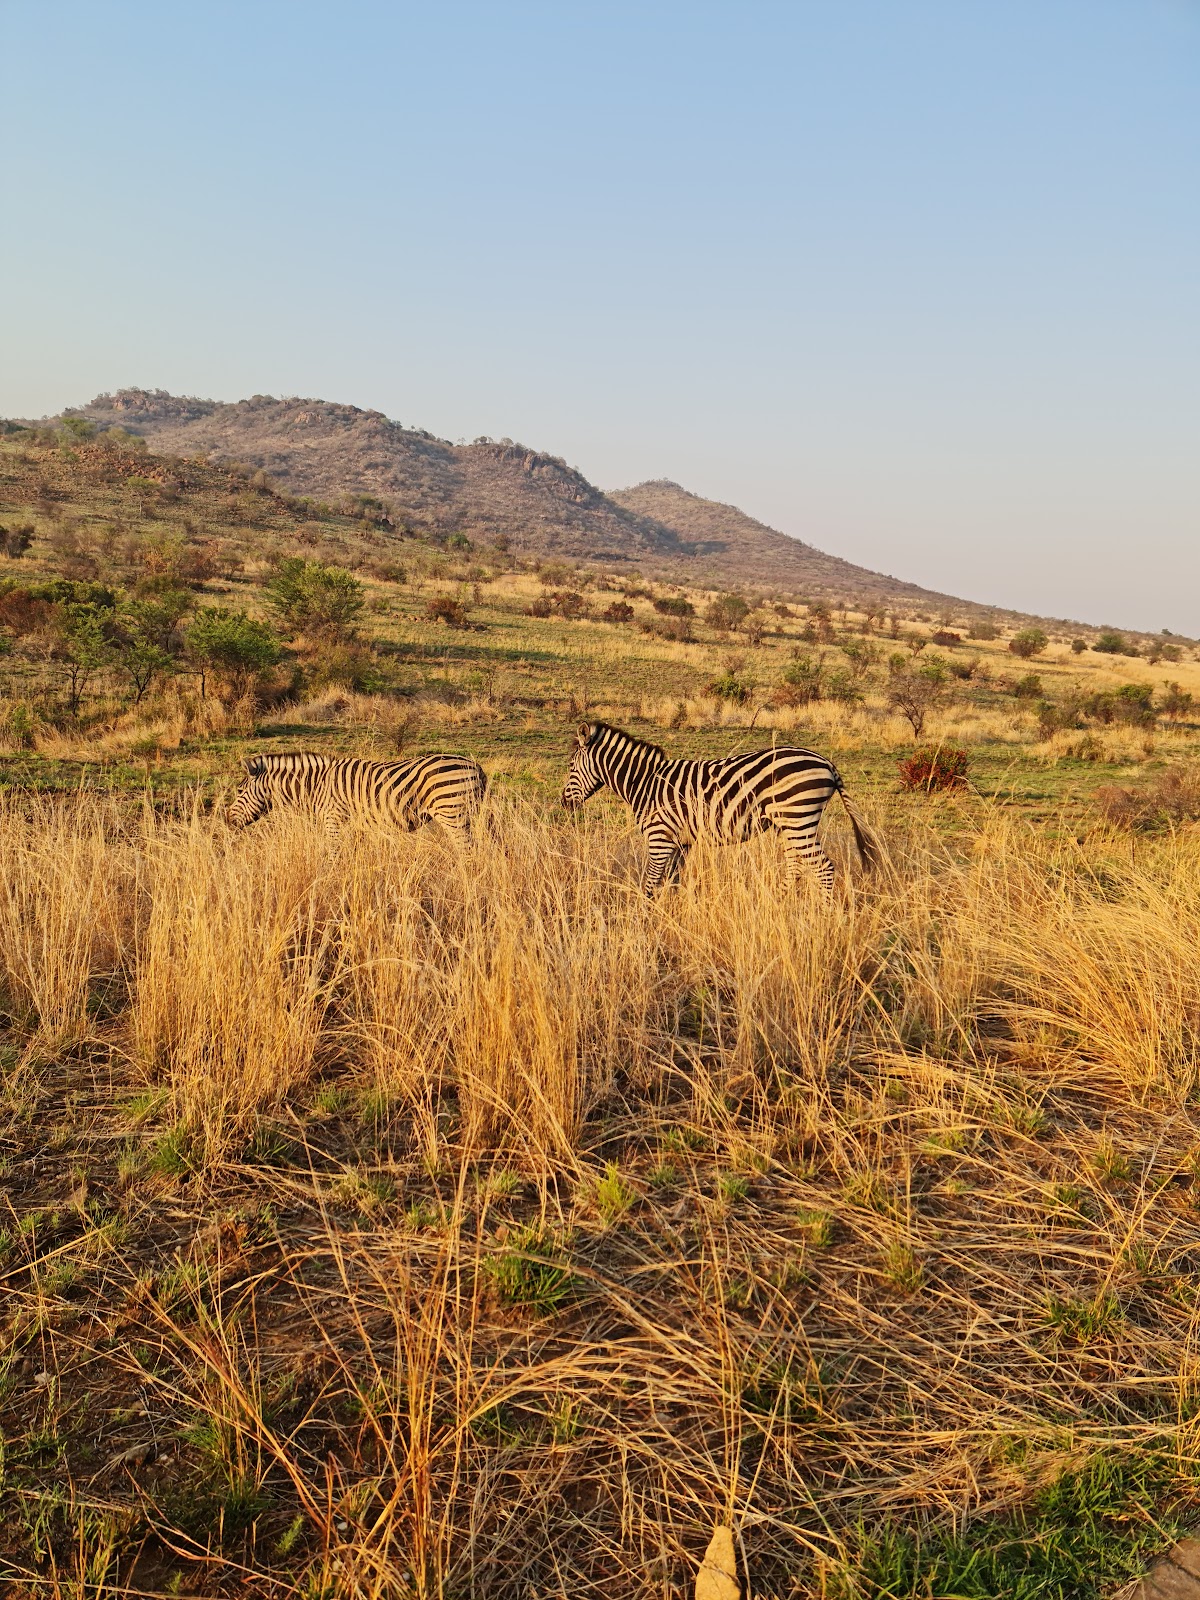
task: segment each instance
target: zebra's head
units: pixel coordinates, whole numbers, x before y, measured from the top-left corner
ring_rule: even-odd
[[[586,723],[580,724],[561,798],[562,805],[569,811],[577,811],[603,784],[605,779],[596,759],[595,744],[602,725]]]
[[[226,814],[226,821],[233,826],[241,828],[249,825],[266,815],[271,810],[272,796],[266,764],[261,756],[252,756],[244,761],[245,774],[237,794]]]

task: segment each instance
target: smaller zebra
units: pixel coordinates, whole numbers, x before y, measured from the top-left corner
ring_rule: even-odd
[[[649,744],[605,723],[582,723],[579,729],[562,795],[562,805],[573,812],[604,785],[629,804],[649,847],[646,893],[652,896],[664,880],[676,877],[689,849],[701,837],[723,844],[744,841],[772,827],[783,833],[790,877],[795,882],[806,867],[813,870],[827,894],[832,888],[835,869],[815,836],[823,811],[833,794],[838,793],[847,812],[864,868],[875,864],[877,848],[847,797],[840,774],[830,761],[807,749],[777,746],[720,760],[670,760],[660,746]]]
[[[245,827],[266,815],[277,804],[315,813],[332,835],[353,818],[379,820],[411,831],[431,820],[457,832],[466,831],[486,792],[486,776],[478,763],[469,758],[445,754],[433,754],[387,763],[355,758],[296,752],[253,755],[244,761],[245,776],[226,818],[235,827]]]

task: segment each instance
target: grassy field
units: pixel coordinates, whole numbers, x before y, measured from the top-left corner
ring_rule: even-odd
[[[312,513],[193,465],[177,501],[129,488],[125,468],[23,444],[1,450],[0,522],[32,519],[33,548],[2,566],[10,588],[64,575],[145,591],[146,548],[219,543],[198,598],[264,616],[272,549],[352,566],[367,600],[351,638],[289,640],[287,659],[249,695],[201,694],[182,654],[135,705],[110,665],[70,716],[49,632],[18,634],[1,664],[0,1113],[1,1581],[14,1596],[237,1594],[319,1597],[683,1596],[716,1522],[735,1527],[744,1591],[762,1598],[1106,1595],[1193,1515],[1200,1486],[1200,1047],[1200,835],[1194,830],[1200,669],[1189,641],[1120,657],[1052,638],[1026,662],[1000,637],[934,644],[955,618],[824,616],[795,596],[748,595],[765,627],[664,638],[653,602],[685,591],[404,540],[395,563],[344,510]],[[625,812],[601,799],[572,821],[555,806],[575,721],[603,715],[682,754],[723,754],[785,739],[831,754],[884,849],[879,871],[861,878],[836,807],[825,825],[841,880],[833,901],[787,888],[774,842],[692,857],[680,887],[649,905],[640,892],[642,848]],[[466,842],[354,832],[332,843],[303,818],[279,817],[238,835],[220,817],[248,751],[294,748],[374,754],[466,750],[489,769],[493,826]],[[946,664],[920,742],[967,751],[971,789],[902,793],[896,768],[918,741],[893,702],[895,679],[939,655]],[[585,619],[530,615],[564,591],[582,596]],[[466,607],[462,628],[428,618],[439,595]],[[795,694],[818,668],[821,699]]]

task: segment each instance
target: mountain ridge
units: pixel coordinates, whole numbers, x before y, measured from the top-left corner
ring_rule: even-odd
[[[949,612],[963,617],[1024,615],[930,589],[864,568],[759,521],[737,507],[706,499],[663,477],[606,494],[561,458],[512,441],[483,436],[463,445],[393,421],[378,411],[313,398],[258,395],[233,403],[127,387],[60,414],[138,433],[155,452],[202,458],[215,465],[241,462],[265,472],[290,494],[323,502],[366,495],[388,502],[405,532],[503,543],[520,554],[614,565],[672,581],[716,588],[744,585],[805,599]]]

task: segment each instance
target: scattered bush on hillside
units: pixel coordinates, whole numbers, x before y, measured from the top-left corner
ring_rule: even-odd
[[[982,641],[993,641],[999,638],[1000,630],[993,622],[982,619],[972,623],[968,630],[968,639]]]
[[[92,602],[67,602],[58,609],[53,619],[49,659],[60,668],[66,690],[68,714],[78,716],[84,692],[94,676],[112,663],[114,652],[109,632],[113,608]]]
[[[712,601],[704,610],[704,621],[711,627],[720,632],[727,632],[737,627],[748,614],[751,608],[741,596],[734,594],[725,594]]]
[[[1096,790],[1095,801],[1103,817],[1112,824],[1136,831],[1160,831],[1200,820],[1200,768],[1172,768],[1158,776],[1152,783],[1143,788],[1109,785]]]
[[[300,675],[297,687],[305,693],[315,693],[334,685],[342,685],[360,694],[377,695],[395,692],[397,685],[393,665],[369,647],[357,642],[327,642],[317,650]]]
[[[1124,636],[1118,632],[1106,630],[1100,633],[1092,647],[1098,653],[1117,655],[1128,653]]]
[[[1071,640],[1071,650],[1076,655],[1084,653],[1088,647],[1085,639],[1076,637]]]
[[[1017,680],[1013,686],[1012,692],[1015,697],[1021,699],[1037,699],[1043,694],[1042,680],[1038,674],[1030,673]]]
[[[957,659],[953,658],[947,661],[947,669],[951,676],[962,681],[970,680],[978,673],[980,666],[980,659],[977,655],[964,659]]]
[[[295,628],[336,639],[343,639],[352,635],[354,623],[365,603],[363,585],[345,569],[298,557],[289,557],[280,561],[266,586],[269,598],[283,620]]]
[[[1180,646],[1167,642],[1155,640],[1150,642],[1145,652],[1146,658],[1154,666],[1162,660],[1172,664],[1177,663],[1182,659],[1182,650]]]
[[[881,651],[880,646],[873,641],[848,635],[841,640],[838,647],[847,658],[851,669],[856,678],[864,678],[880,659]]]
[[[920,664],[898,652],[890,658],[887,697],[889,707],[904,716],[912,728],[914,737],[920,738],[929,712],[945,700],[950,681],[949,672],[943,660],[935,656]]]
[[[248,617],[244,611],[235,612],[206,606],[196,611],[187,628],[185,638],[186,654],[200,680],[201,697],[205,698],[209,676],[215,676],[221,682],[225,697],[232,703],[243,698],[264,674],[279,663],[283,654],[281,644],[268,624]]]
[[[635,614],[634,607],[625,601],[618,600],[611,603],[602,614],[602,620],[612,623],[626,623],[632,620]]]
[[[408,575],[407,570],[403,565],[393,562],[370,563],[365,569],[368,575],[377,581],[401,585],[407,582]]]
[[[1194,697],[1191,692],[1184,691],[1178,682],[1168,682],[1165,686],[1165,693],[1158,707],[1159,713],[1174,721],[1188,714],[1193,708]]]
[[[23,524],[15,527],[0,527],[0,550],[11,559],[20,559],[31,546],[34,536],[35,530],[32,524]]]
[[[436,621],[453,628],[467,628],[469,624],[467,609],[462,600],[452,595],[443,593],[432,597],[425,605],[425,616],[427,620]]]
[[[18,637],[24,637],[38,632],[47,627],[53,615],[54,603],[51,599],[29,587],[16,585],[10,582],[0,583],[0,625],[8,629]]]
[[[675,642],[691,642],[693,638],[693,622],[691,618],[683,617],[657,617],[642,624],[642,631],[663,639]]]
[[[1105,724],[1119,723],[1145,727],[1153,726],[1155,721],[1151,685],[1136,683],[1125,683],[1114,689],[1096,693],[1083,700],[1081,706],[1083,714],[1092,720]]]
[[[187,591],[169,590],[151,599],[128,600],[115,610],[109,632],[114,649],[114,667],[128,680],[136,705],[140,702],[156,677],[173,673],[179,646],[176,631],[183,617],[193,604]]]
[[[759,646],[764,635],[769,629],[770,620],[767,614],[761,609],[753,609],[742,619],[739,628],[753,646]]]
[[[587,604],[585,596],[578,591],[565,590],[534,598],[528,610],[529,615],[542,618],[557,616],[566,620],[579,620],[587,615]]]
[[[702,692],[705,696],[724,700],[741,705],[748,701],[755,687],[754,679],[744,674],[742,661],[732,660],[725,663],[719,676],[704,686]]]
[[[920,747],[906,758],[898,762],[901,786],[905,790],[931,792],[938,790],[962,789],[968,786],[969,756],[960,748],[938,745]]]
[[[12,748],[27,750],[34,747],[38,730],[43,724],[43,717],[36,707],[25,701],[7,698],[0,702],[0,739]]]
[[[695,608],[692,602],[683,597],[658,597],[653,600],[652,604],[655,611],[662,615],[683,618],[690,618],[695,616]]]
[[[538,568],[538,578],[540,583],[547,588],[561,588],[570,582],[576,575],[574,569],[564,561],[548,560],[540,564]]]
[[[962,637],[960,633],[939,627],[931,636],[931,642],[938,647],[947,648],[955,648],[962,643]]]
[[[1044,651],[1048,643],[1048,636],[1039,628],[1028,628],[1020,631],[1009,641],[1008,650],[1022,659],[1029,659]]]
[[[862,702],[864,697],[858,677],[844,668],[833,668],[826,674],[823,685],[823,691],[826,698],[832,701],[848,705]]]
[[[820,701],[824,691],[824,665],[822,657],[815,661],[808,655],[797,655],[783,671],[781,683],[772,691],[771,704],[778,708],[793,708]]]

